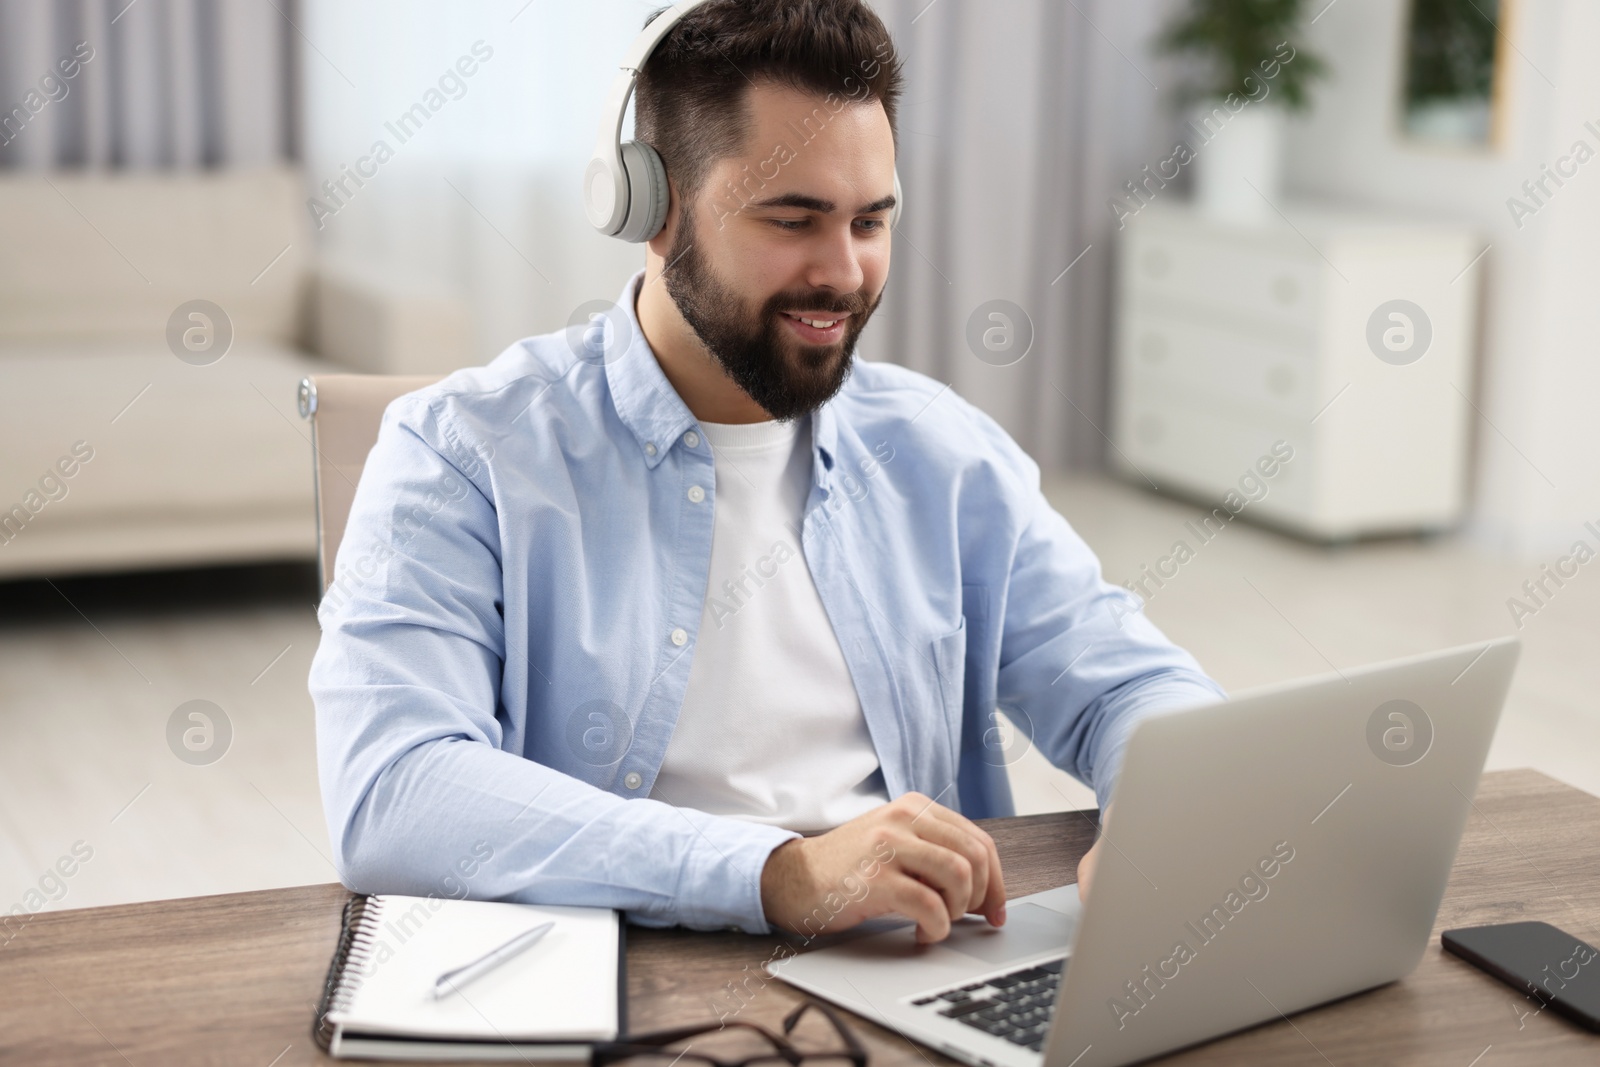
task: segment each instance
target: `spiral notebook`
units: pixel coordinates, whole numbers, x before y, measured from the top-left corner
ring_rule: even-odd
[[[612,909],[521,904],[396,895],[355,896],[345,904],[340,934],[312,1031],[318,1044],[335,1057],[354,1058],[589,1062],[592,1044],[613,1040],[625,1029],[624,945],[620,913]],[[533,947],[441,1000],[431,997],[435,979],[535,925],[552,919],[556,925]]]

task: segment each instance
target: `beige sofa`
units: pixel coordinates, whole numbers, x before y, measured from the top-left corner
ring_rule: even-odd
[[[225,562],[315,558],[311,442],[296,409],[297,384],[307,374],[347,371],[439,375],[471,362],[470,322],[461,300],[365,270],[317,262],[301,178],[289,169],[183,175],[19,174],[0,180],[0,579]],[[232,326],[232,345],[217,359],[224,323],[181,316],[169,331],[176,310],[193,300],[209,300]]]

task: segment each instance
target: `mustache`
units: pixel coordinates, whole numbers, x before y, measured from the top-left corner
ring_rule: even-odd
[[[768,316],[784,313],[792,309],[798,310],[843,313],[860,316],[872,307],[860,293],[853,293],[846,296],[823,294],[780,294],[767,302]]]

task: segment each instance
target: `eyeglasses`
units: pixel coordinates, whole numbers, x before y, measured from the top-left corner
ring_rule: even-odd
[[[635,1061],[639,1067],[663,1067],[684,1060],[720,1067],[748,1067],[752,1065],[779,1061],[792,1066],[811,1060],[815,1067],[867,1067],[868,1053],[830,1006],[808,1000],[784,1018],[782,1036],[757,1024],[738,1020],[668,1029],[629,1036],[622,1041],[594,1045],[592,1065],[598,1067],[626,1060]],[[690,1039],[737,1029],[755,1034],[774,1049],[737,1059],[727,1059],[702,1051],[691,1051],[694,1044]],[[830,1023],[840,1039],[843,1048],[826,1051],[798,1049],[788,1038],[804,1014],[813,1008]],[[681,1049],[673,1048],[680,1042],[689,1042]]]

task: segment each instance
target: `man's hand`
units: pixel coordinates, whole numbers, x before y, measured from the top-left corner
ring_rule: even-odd
[[[881,914],[898,913],[916,921],[918,943],[938,942],[949,935],[952,922],[968,913],[980,913],[995,927],[1005,923],[1005,893],[998,856],[992,837],[967,818],[912,791],[824,834],[785,842],[770,854],[761,877],[762,908],[770,925],[800,934],[842,931]]]
[[[1103,832],[1098,834],[1093,845],[1081,858],[1077,866],[1077,883],[1080,901],[1086,900],[1104,837]],[[1101,815],[1101,824],[1102,830],[1110,809],[1109,805]]]

